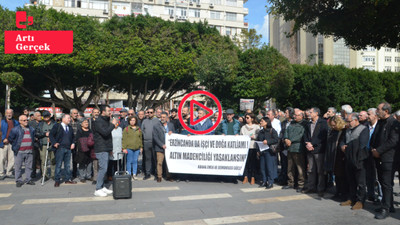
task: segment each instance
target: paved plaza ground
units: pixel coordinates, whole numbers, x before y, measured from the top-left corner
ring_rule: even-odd
[[[90,183],[71,185],[63,184],[58,188],[54,188],[54,181],[47,181],[43,187],[38,181],[35,186],[24,185],[20,188],[16,188],[14,180],[6,179],[0,182],[0,224],[5,225],[34,224],[164,224],[172,225],[223,224],[312,224],[318,225],[325,224],[363,224],[400,224],[400,208],[396,206],[397,212],[391,214],[386,220],[380,221],[375,220],[373,211],[376,207],[373,203],[367,202],[364,210],[353,211],[348,207],[341,207],[338,202],[331,200],[332,194],[326,194],[322,199],[313,194],[307,195],[298,193],[294,190],[281,190],[280,185],[268,190],[255,185],[221,182],[217,179],[205,179],[176,182],[163,181],[158,183],[152,179],[133,181],[133,198],[125,200],[114,200],[111,196],[102,198],[93,196],[95,186]],[[399,183],[396,182],[395,191],[400,192]],[[395,201],[399,201],[400,197],[395,197]]]

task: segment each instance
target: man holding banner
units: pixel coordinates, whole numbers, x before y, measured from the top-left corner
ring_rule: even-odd
[[[158,123],[154,126],[152,135],[153,137],[153,143],[154,151],[156,152],[157,166],[157,182],[162,182],[163,166],[165,156],[164,152],[167,147],[165,137],[167,132],[168,133],[167,137],[168,136],[175,132],[175,127],[173,126],[175,125],[170,122],[168,122],[168,115],[166,112],[162,112],[161,115],[160,122]],[[167,180],[172,181],[173,181],[170,175],[168,170],[168,166],[165,166],[166,170],[166,176]]]

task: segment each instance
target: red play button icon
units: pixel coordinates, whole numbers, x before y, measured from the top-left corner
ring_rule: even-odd
[[[181,101],[180,106],[179,104],[178,114],[179,120],[182,126],[189,132],[193,134],[206,134],[211,132],[218,127],[218,126],[222,119],[222,107],[218,99],[212,94],[206,91],[195,91],[186,95]],[[185,103],[190,97],[194,96],[197,95],[202,95],[212,99],[216,104],[218,109],[219,115],[216,121],[213,126],[206,130],[195,130],[190,127],[193,126],[210,117],[213,115],[213,111],[209,108],[207,107],[195,100],[190,100],[190,119],[189,124],[190,126],[187,125],[183,119],[182,114],[182,108],[184,107]],[[205,115],[200,118],[199,119],[198,117],[196,121],[194,121],[194,109],[196,105],[207,112]]]
[[[195,125],[208,118],[213,115],[213,111],[209,108],[207,107],[195,100],[191,100],[190,103],[190,125],[194,126]],[[196,105],[203,109],[207,112],[206,115],[200,118],[198,118],[195,122],[194,119],[194,106]]]

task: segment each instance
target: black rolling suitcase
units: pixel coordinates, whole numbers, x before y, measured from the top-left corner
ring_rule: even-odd
[[[123,158],[125,170],[124,171],[120,171],[118,163],[117,164],[117,170],[119,171],[116,171],[113,177],[113,198],[116,199],[128,199],[132,198],[132,187],[131,176],[126,170],[126,158],[125,153],[118,153],[118,155],[123,154]]]

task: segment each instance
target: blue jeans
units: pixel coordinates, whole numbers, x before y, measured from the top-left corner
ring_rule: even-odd
[[[56,182],[60,182],[61,178],[61,166],[64,161],[65,178],[63,179],[66,181],[71,180],[71,172],[70,168],[71,154],[71,149],[64,148],[60,148],[55,151],[56,166],[55,173],[55,180]]]
[[[137,150],[127,149],[128,153],[127,154],[127,166],[126,166],[128,173],[132,175],[136,175],[137,171],[138,162],[138,158],[140,153],[140,151],[138,148]]]
[[[264,151],[263,151],[260,156],[260,168],[262,176],[263,182],[269,182],[267,183],[272,184],[274,183],[274,179],[277,178],[277,163],[276,154],[274,153],[269,149]]]
[[[96,186],[96,190],[102,189],[104,185],[104,177],[107,172],[109,156],[109,152],[102,152],[100,153],[95,153],[96,157],[98,160],[98,173]]]

